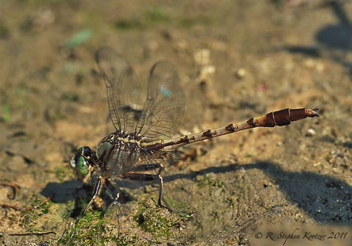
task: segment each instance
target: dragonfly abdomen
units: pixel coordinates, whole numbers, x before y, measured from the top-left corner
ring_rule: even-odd
[[[204,140],[240,131],[252,128],[259,127],[269,127],[282,126],[289,125],[291,122],[296,121],[310,117],[319,117],[317,112],[319,108],[315,107],[316,108],[311,108],[291,109],[289,108],[264,114],[264,115],[248,119],[248,120],[236,123],[231,123],[226,126],[219,128],[198,133],[186,135],[182,137],[166,140],[162,140],[141,144],[148,148],[155,149],[162,149],[168,147],[174,147],[183,145]]]
[[[249,119],[247,122],[250,125],[254,127],[269,127],[282,126],[289,125],[291,122],[303,119],[307,117],[313,117],[318,116],[317,111],[318,111],[318,107],[314,108],[309,108],[293,109],[287,108],[282,110],[271,112],[261,116],[254,118]]]

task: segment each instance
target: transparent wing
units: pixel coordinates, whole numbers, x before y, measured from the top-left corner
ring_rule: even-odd
[[[185,102],[185,96],[179,80],[178,73],[170,63],[166,62],[159,62],[154,65],[151,70],[148,82],[148,90],[147,99],[137,127],[137,133],[139,133],[143,136],[153,138],[162,136],[171,137],[179,126],[184,112]]]
[[[95,55],[95,58],[101,74],[106,84],[107,94],[110,116],[113,123],[116,129],[127,131],[131,132],[135,130],[137,120],[136,119],[136,114],[138,114],[138,103],[140,92],[140,86],[139,81],[134,71],[120,55],[111,48],[106,47],[98,50]]]

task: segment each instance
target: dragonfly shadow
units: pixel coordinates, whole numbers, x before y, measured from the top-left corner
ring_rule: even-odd
[[[352,51],[352,24],[348,17],[347,12],[345,9],[343,4],[338,1],[332,1],[325,6],[330,8],[333,14],[339,22],[332,24],[328,24],[316,32],[315,38],[319,46],[309,46],[291,45],[283,46],[283,49],[288,51],[292,53],[298,53],[315,58],[322,57],[323,49],[328,52],[324,52],[331,60],[344,66],[348,71],[351,77],[352,75],[352,62],[348,61],[347,57],[348,51]]]
[[[253,165],[253,168],[261,169],[267,174],[275,179],[277,184],[283,192],[285,192],[292,202],[298,205],[298,207],[302,209],[312,218],[319,223],[326,224],[335,224],[352,225],[351,199],[352,195],[352,186],[341,180],[328,175],[324,175],[308,171],[292,172],[283,170],[282,168],[277,165],[267,162],[260,162]]]
[[[231,165],[224,167],[211,167],[200,171],[198,174],[233,172],[240,169],[248,170],[253,169],[263,170],[268,175],[274,179],[281,190],[289,197],[290,201],[302,209],[312,218],[319,223],[326,224],[352,225],[352,209],[351,205],[352,191],[352,186],[343,181],[327,175],[323,175],[308,171],[293,172],[284,170],[277,165],[270,162],[256,162],[258,163],[243,165]]]
[[[218,167],[215,166],[206,168],[199,171],[186,174],[176,174],[163,177],[166,184],[175,180],[182,179],[188,179],[193,180],[199,175],[203,175],[213,173],[228,173],[235,172],[239,170],[246,170],[255,169],[264,171],[269,176],[273,178],[281,191],[285,193],[291,202],[295,204],[302,209],[312,218],[319,223],[326,224],[352,225],[352,207],[351,203],[352,193],[352,186],[341,180],[328,175],[324,175],[308,171],[292,172],[294,171],[286,171],[276,164],[269,162],[257,162],[257,163],[242,165],[234,164]],[[80,190],[85,190],[81,182],[73,180],[60,183],[50,182],[40,193],[46,197],[51,197],[53,202],[64,203],[70,200],[75,200]],[[132,181],[121,182],[119,188],[134,187],[139,187]],[[84,191],[86,193],[91,191]]]
[[[320,43],[328,47],[341,50],[352,50],[352,44],[351,40],[352,36],[352,25],[348,17],[343,5],[337,1],[333,1],[328,5],[332,12],[339,21],[337,24],[331,25],[331,24],[326,26],[317,32],[316,36],[316,40]]]
[[[239,165],[235,164],[231,164],[227,166],[215,167],[209,167],[205,169],[200,170],[200,171],[182,174],[178,174],[166,176],[163,177],[164,183],[171,182],[178,179],[194,179],[199,175],[204,175],[210,173],[223,173],[232,172],[236,170],[241,168]]]
[[[59,203],[64,203],[68,201],[75,200],[76,198],[77,190],[81,188],[82,188],[82,183],[76,180],[69,180],[71,181],[66,181],[62,183],[53,182],[49,182],[41,191],[40,194],[46,197],[50,197],[52,202]]]
[[[40,193],[42,195],[49,198],[50,197],[52,202],[57,203],[66,203],[69,201],[74,201],[74,206],[70,210],[70,216],[73,218],[77,218],[82,212],[84,208],[83,205],[88,203],[91,199],[91,195],[93,192],[93,185],[90,183],[83,183],[79,181],[73,179],[73,180],[62,182],[64,183],[50,182],[44,187]],[[108,200],[112,199],[106,194],[105,187],[103,187],[104,193],[103,191],[104,196],[103,199]],[[128,200],[129,196],[123,193],[121,196],[123,199]]]
[[[90,183],[83,183],[79,181],[75,180],[66,181],[62,183],[52,182],[48,183],[42,190],[40,194],[48,198],[50,197],[52,202],[60,203],[64,203],[68,201],[76,200],[78,196],[83,196],[88,195],[85,193],[91,194],[93,191],[93,185],[96,179],[93,179],[93,184],[89,182]],[[140,189],[144,186],[132,181],[124,181],[119,183],[119,188]],[[129,196],[123,193],[119,195],[123,197]],[[102,188],[105,190],[105,187]]]

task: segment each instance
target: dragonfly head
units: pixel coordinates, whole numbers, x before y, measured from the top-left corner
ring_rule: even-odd
[[[90,167],[92,166],[92,152],[89,146],[84,146],[79,148],[76,154],[71,158],[70,163],[71,166],[75,171],[76,176],[78,180],[82,180],[88,175],[90,171]]]

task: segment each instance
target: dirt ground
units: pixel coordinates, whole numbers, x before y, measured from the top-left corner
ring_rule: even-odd
[[[295,0],[289,1],[224,0],[164,1],[149,0],[109,1],[56,0],[1,0],[0,18],[0,243],[6,245],[352,245],[352,170],[351,166],[352,152],[352,98],[351,94],[352,76],[352,4],[347,1],[329,4],[324,1]],[[177,135],[214,128],[283,108],[320,107],[319,118],[309,118],[293,123],[288,127],[258,128],[183,147],[178,150],[186,160],[188,174],[178,180],[165,177],[171,196],[186,201],[188,210],[170,213],[167,209],[158,208],[149,197],[149,188],[136,200],[130,202],[130,214],[124,217],[116,215],[123,209],[113,208],[102,218],[102,211],[108,199],[103,190],[101,197],[80,221],[75,224],[78,215],[91,196],[91,185],[85,186],[77,181],[68,163],[77,148],[84,145],[95,146],[113,127],[109,120],[105,86],[99,78],[93,55],[102,46],[112,46],[129,62],[138,75],[145,91],[149,70],[154,63],[161,60],[169,60],[177,68],[186,96],[186,110]]]

